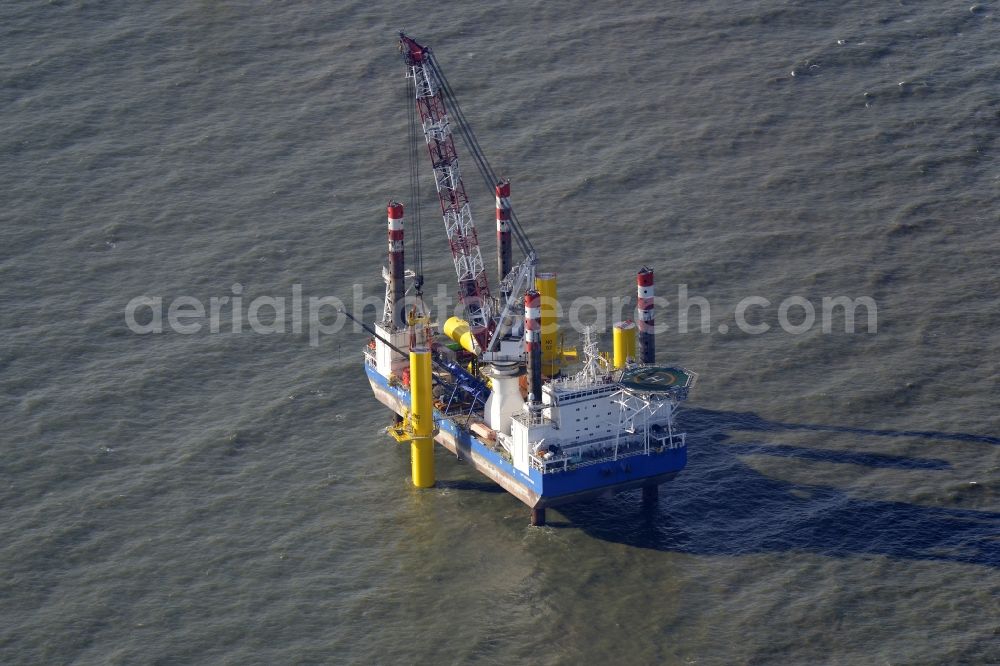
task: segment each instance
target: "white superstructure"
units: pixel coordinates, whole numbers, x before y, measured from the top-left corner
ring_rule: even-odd
[[[648,452],[652,449],[685,447],[685,435],[674,431],[674,413],[696,378],[694,374],[679,369],[650,366],[635,366],[614,373],[599,355],[587,331],[584,348],[586,361],[583,369],[574,376],[546,382],[542,390],[542,410],[533,412],[527,404],[511,417],[509,435],[505,431],[498,433],[498,442],[510,452],[515,468],[526,472],[529,467],[549,471]]]

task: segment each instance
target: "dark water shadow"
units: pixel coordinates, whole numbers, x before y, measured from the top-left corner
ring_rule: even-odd
[[[847,433],[870,436],[902,438],[906,437],[939,440],[945,440],[1000,445],[1000,437],[965,433],[911,430],[868,429],[855,427],[830,425],[793,423],[769,421],[756,414],[748,412],[727,412],[695,408],[684,410],[685,417],[691,422],[698,422],[716,429],[761,431],[765,432],[788,431],[796,430]]]
[[[502,494],[507,492],[502,487],[491,481],[481,481],[466,479],[438,479],[435,484],[435,488],[465,491],[471,491]]]
[[[1000,567],[1000,514],[987,511],[929,507],[899,502],[859,499],[835,488],[797,484],[765,476],[741,460],[740,454],[773,455],[883,468],[938,470],[950,467],[944,460],[812,449],[764,443],[731,441],[730,431],[815,430],[895,437],[925,437],[992,444],[996,438],[950,433],[926,433],[872,430],[768,422],[756,415],[693,409],[683,411],[683,424],[688,433],[689,464],[677,478],[661,487],[658,505],[642,508],[638,490],[557,509],[571,522],[549,524],[558,527],[570,525],[600,539],[651,549],[703,555],[732,555],[800,551],[836,557],[878,555],[903,559],[950,561]],[[991,492],[989,488],[970,486],[970,492]]]
[[[746,442],[742,443],[729,443],[729,448],[732,452],[741,455],[752,455],[756,454],[803,459],[817,461],[860,465],[877,468],[916,469],[946,469],[951,466],[947,461],[938,459],[920,458],[860,452],[810,449],[796,446],[781,445],[756,442]]]

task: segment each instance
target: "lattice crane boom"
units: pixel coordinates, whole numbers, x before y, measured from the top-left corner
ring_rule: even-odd
[[[458,280],[460,302],[464,305],[471,328],[484,335],[495,326],[491,312],[492,302],[484,265],[470,206],[462,178],[443,91],[429,50],[400,32],[400,47],[408,69],[407,76],[413,79],[416,104],[433,169],[434,177],[448,240]]]

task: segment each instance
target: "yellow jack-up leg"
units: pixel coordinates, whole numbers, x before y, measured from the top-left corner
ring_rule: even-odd
[[[415,486],[421,488],[432,487],[435,483],[434,456],[434,431],[431,362],[429,348],[418,347],[410,350],[410,379],[411,401],[410,419],[413,431],[411,443],[411,465],[412,481]]]

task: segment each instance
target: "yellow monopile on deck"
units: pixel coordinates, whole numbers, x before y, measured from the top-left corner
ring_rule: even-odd
[[[613,329],[613,347],[614,369],[624,368],[628,359],[636,360],[636,324],[630,320],[615,323]]]
[[[411,469],[413,485],[422,489],[435,485],[434,454],[434,430],[431,361],[429,348],[419,347],[410,350],[410,380],[411,402],[410,419],[413,431],[411,443]]]
[[[557,345],[558,338],[557,299],[557,277],[555,273],[537,273],[535,279],[535,288],[541,296],[540,317],[540,337],[542,357],[542,374],[551,378],[556,375],[561,367],[561,355]]]
[[[452,316],[446,320],[443,329],[444,334],[462,346],[465,350],[478,355],[482,352],[479,343],[471,331],[468,322],[456,316]]]

